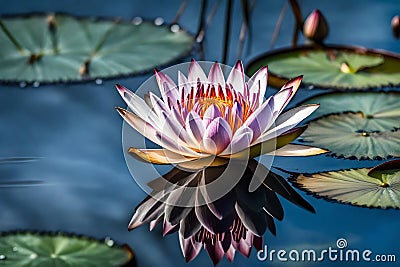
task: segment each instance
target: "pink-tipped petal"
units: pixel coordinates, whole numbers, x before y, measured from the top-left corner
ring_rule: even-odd
[[[213,120],[208,126],[205,132],[203,140],[205,149],[209,154],[217,155],[223,151],[227,147],[231,140],[232,135],[230,127],[227,121],[220,117]]]
[[[203,116],[203,122],[206,129],[208,126],[214,119],[222,116],[220,111],[218,107],[217,106],[213,104],[208,107]]]
[[[116,87],[119,93],[130,109],[144,120],[147,122],[152,123],[158,123],[158,119],[156,117],[154,113],[144,100],[129,90],[125,87],[117,84]]]
[[[300,76],[299,76],[290,80],[285,84],[284,84],[280,90],[281,91],[286,90],[284,89],[292,88],[293,91],[290,97],[288,102],[290,102],[290,101],[296,93],[298,89],[300,86],[301,82],[303,78],[303,75],[302,75]]]
[[[199,64],[198,62],[193,59],[192,60],[189,67],[188,76],[188,81],[193,84],[196,84],[199,79],[202,82],[207,82],[208,80],[203,70]]]
[[[187,262],[189,262],[193,260],[198,255],[201,250],[202,246],[202,243],[194,241],[192,241],[192,238],[190,238],[184,239],[182,235],[179,235],[181,250],[186,261]]]
[[[222,247],[221,242],[218,241],[213,243],[209,239],[205,244],[205,248],[209,255],[214,265],[214,266],[218,264],[220,262],[224,255],[225,254]]]
[[[212,66],[209,73],[208,79],[210,83],[216,86],[217,89],[218,87],[217,88],[218,83],[223,88],[225,88],[225,79],[221,68],[219,63],[215,62]]]
[[[226,253],[226,257],[228,260],[228,261],[232,263],[234,259],[235,253],[235,248],[232,246],[231,246]]]
[[[277,116],[282,112],[289,102],[293,94],[293,88],[291,87],[288,88],[283,90],[281,90],[276,94],[272,97],[274,97],[274,113],[276,110],[276,116]]]
[[[235,91],[239,92],[243,94],[244,92],[245,78],[243,66],[241,61],[239,60],[231,71],[227,79],[226,83],[232,85]]]
[[[238,244],[237,249],[241,254],[247,258],[249,258],[251,251],[251,246],[247,245],[245,240],[241,239]],[[249,235],[249,233],[246,234]]]
[[[174,103],[179,96],[178,93],[178,89],[174,81],[167,75],[156,69],[155,70],[155,74],[158,86],[162,95],[163,100],[166,102],[169,97]]]
[[[249,91],[250,95],[256,93],[258,97],[258,104],[263,103],[263,101],[267,86],[268,74],[268,66],[264,66],[264,67],[260,69],[249,79],[248,83]]]
[[[164,218],[163,229],[163,236],[165,236],[171,234],[175,232],[179,229],[179,225],[176,225],[174,226],[171,224]]]

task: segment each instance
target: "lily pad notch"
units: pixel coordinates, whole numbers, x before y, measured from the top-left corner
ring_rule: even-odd
[[[131,21],[93,17],[77,17],[65,14],[25,14],[25,15],[0,16],[0,42],[2,46],[0,53],[0,83],[16,83],[20,85],[65,82],[78,82],[138,75],[150,72],[156,67],[163,67],[180,61],[189,56],[195,50],[195,43],[194,36],[181,28],[178,24],[164,25],[157,19],[153,22],[145,21],[141,18],[135,18]]]
[[[304,75],[303,86],[311,89],[315,87],[325,89],[331,89],[345,91],[396,86],[400,86],[400,55],[388,51],[369,49],[363,47],[332,45],[305,45],[294,48],[287,48],[275,50],[261,55],[252,60],[247,67],[247,74],[251,75],[262,65],[268,64],[270,71],[268,84],[278,89],[283,84],[291,77],[302,74]]]

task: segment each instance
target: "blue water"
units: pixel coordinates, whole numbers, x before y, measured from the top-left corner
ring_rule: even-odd
[[[40,157],[39,161],[0,166],[0,182],[8,181],[41,180],[43,185],[24,187],[0,188],[0,231],[20,229],[45,230],[59,230],[84,234],[100,238],[110,236],[120,243],[128,243],[136,253],[140,267],[151,266],[212,266],[205,250],[189,265],[183,261],[176,234],[162,239],[159,229],[151,234],[145,226],[129,233],[127,226],[135,206],[145,196],[131,177],[125,164],[121,144],[122,121],[113,106],[125,106],[113,86],[117,82],[135,90],[147,77],[141,77],[105,81],[100,86],[94,83],[67,85],[51,85],[22,89],[15,86],[0,85],[0,157]],[[375,253],[395,254],[400,262],[400,248],[399,211],[358,208],[317,199],[300,192],[316,209],[316,214],[309,213],[282,199],[286,215],[283,221],[277,223],[277,237],[265,234],[265,240],[270,249],[323,248],[334,247],[338,238],[346,238],[351,248],[371,250]],[[332,28],[327,42],[360,45],[400,52],[400,42],[394,40],[391,34],[390,21],[393,15],[400,13],[400,6],[397,0],[385,1],[350,0],[346,1],[313,1],[301,1],[304,13],[309,13],[315,6],[324,12]],[[37,11],[58,11],[81,15],[90,15],[129,18],[140,16],[151,18],[162,16],[167,22],[172,20],[181,2],[156,0],[140,1],[125,0],[117,1],[51,1],[22,1],[1,0],[0,14],[7,14]],[[244,56],[244,62],[268,49],[271,36],[283,1],[258,1],[253,14],[254,39],[250,53]],[[372,161],[353,161],[320,156],[312,159],[276,159],[275,165],[293,171],[310,172],[377,165]],[[222,5],[210,26],[206,40],[206,59],[212,61],[221,59],[223,15],[225,10]],[[237,254],[233,265],[224,260],[219,266],[343,266],[345,263],[297,263],[259,262],[254,251],[249,260]],[[228,63],[232,65],[236,60],[237,38],[241,19],[240,10],[240,1],[235,1],[233,31]],[[196,31],[199,1],[191,1],[181,20],[182,26],[192,32]],[[289,12],[284,22],[276,47],[282,47],[290,44],[293,20]],[[301,92],[295,99],[294,104],[308,96],[310,92]],[[352,266],[365,266],[365,263],[353,263]],[[395,266],[399,265],[386,263],[380,266]]]

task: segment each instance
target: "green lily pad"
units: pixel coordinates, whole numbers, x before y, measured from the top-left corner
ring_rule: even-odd
[[[317,103],[321,105],[312,115],[307,118],[311,120],[315,118],[334,113],[349,112],[359,112],[363,115],[357,119],[362,120],[364,124],[363,129],[373,131],[388,131],[400,128],[400,93],[396,92],[350,92],[345,94],[341,93],[331,93],[320,95],[308,99],[302,104]]]
[[[378,178],[368,176],[369,169],[366,168],[318,173],[310,175],[300,175],[293,180],[293,184],[297,187],[318,197],[321,197],[328,200],[332,200],[357,206],[380,208],[400,208],[400,171],[383,174]]]
[[[92,267],[129,266],[136,266],[133,253],[128,246],[119,246],[115,244],[113,240],[107,238],[104,242],[94,239],[81,236],[75,236],[59,233],[41,233],[19,232],[0,233],[0,265],[17,267],[28,266],[52,267],[57,266]]]
[[[32,14],[24,16],[14,16],[0,18],[0,82],[46,83],[90,80],[101,78],[112,78],[120,76],[140,74],[150,71],[156,66],[165,65],[183,58],[194,48],[194,37],[181,29],[178,25],[169,26],[157,25],[151,22],[144,22],[140,19],[136,19],[131,22],[118,20],[110,20],[95,18],[79,18],[62,14],[51,15],[39,14]]]
[[[316,47],[312,46],[302,46],[296,48],[284,49],[275,51],[260,56],[251,62],[247,68],[249,76],[255,73],[258,68],[265,65],[269,65],[269,85],[279,88],[292,77],[300,75],[304,75],[303,82],[305,85],[340,90],[358,90],[362,89],[398,85],[400,84],[400,59],[399,55],[384,51],[378,51],[357,47],[333,46]]]
[[[339,157],[363,159],[372,159],[394,157],[400,156],[400,130],[386,131],[380,131],[376,128],[371,128],[371,126],[375,126],[380,124],[368,124],[365,119],[362,113],[343,113],[341,114],[333,114],[311,121],[307,129],[303,134],[300,141],[311,144],[315,146],[330,150],[332,155]]]

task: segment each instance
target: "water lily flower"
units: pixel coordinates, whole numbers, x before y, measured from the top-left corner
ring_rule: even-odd
[[[248,162],[239,183],[220,199],[206,204],[198,204],[199,199],[208,198],[208,191],[200,188],[206,181],[217,179],[222,173],[229,171],[228,175],[234,175],[238,172],[225,166],[210,167],[194,172],[185,171],[178,168],[174,168],[166,174],[150,182],[149,186],[153,188],[152,194],[144,199],[137,207],[128,228],[132,230],[149,222],[151,231],[161,223],[163,235],[167,235],[178,232],[180,244],[183,255],[187,262],[192,261],[200,252],[203,247],[208,253],[214,265],[218,264],[224,256],[232,263],[236,251],[249,258],[252,247],[259,251],[263,249],[263,235],[267,229],[276,236],[275,220],[282,220],[284,216],[284,211],[279,199],[277,193],[294,204],[314,213],[313,207],[296,192],[287,182],[284,178],[270,171],[264,166],[253,159]],[[264,184],[251,194],[248,189],[253,176],[262,174]],[[186,198],[187,205],[181,206],[172,205],[171,200],[181,199]],[[195,194],[190,191],[186,194],[185,187],[196,188]]]
[[[156,69],[155,74],[161,94],[161,98],[151,92],[145,95],[143,99],[123,86],[117,85],[118,91],[132,112],[120,108],[116,108],[127,123],[144,136],[162,148],[156,149],[130,148],[129,153],[137,159],[154,164],[173,164],[195,168],[223,165],[232,160],[247,160],[258,156],[262,154],[271,153],[282,156],[298,156],[319,154],[327,151],[311,147],[289,144],[304,131],[304,127],[295,128],[299,123],[317,109],[319,105],[308,105],[297,107],[285,112],[282,112],[295,94],[302,80],[302,76],[293,79],[288,82],[274,95],[263,101],[267,85],[268,67],[263,67],[246,82],[242,63],[239,60],[225,80],[220,64],[214,63],[207,77],[197,61],[192,60],[187,77],[179,71],[177,84],[168,76]]]
[[[303,34],[309,39],[318,43],[321,43],[325,39],[329,32],[329,29],[328,24],[323,14],[317,9],[316,9],[308,16],[304,23],[303,28]]]

